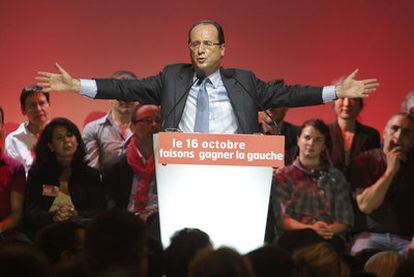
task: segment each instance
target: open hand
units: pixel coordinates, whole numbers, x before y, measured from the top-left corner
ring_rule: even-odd
[[[336,86],[336,94],[338,98],[365,98],[369,96],[369,94],[375,91],[379,85],[379,84],[376,78],[371,79],[357,80],[356,78],[359,70],[357,69],[343,80],[340,84]]]
[[[44,92],[57,91],[75,92],[79,93],[80,89],[80,79],[72,78],[69,73],[68,73],[56,62],[55,66],[58,72],[59,73],[39,72],[38,71],[38,75],[35,79],[38,81],[37,85],[41,86]]]

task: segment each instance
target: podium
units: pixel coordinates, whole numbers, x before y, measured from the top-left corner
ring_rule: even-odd
[[[184,228],[197,228],[207,233],[215,247],[226,246],[232,247],[241,253],[246,253],[263,245],[265,232],[273,168],[283,166],[284,136],[195,134],[173,133],[160,133],[154,135],[154,151],[155,155],[157,188],[162,244],[166,247],[170,244],[170,239],[175,232]]]

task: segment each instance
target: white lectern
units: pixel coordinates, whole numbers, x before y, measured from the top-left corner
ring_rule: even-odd
[[[180,164],[159,164],[160,152],[159,137],[162,133],[154,135],[154,148],[156,167],[156,174],[160,221],[161,237],[164,248],[169,245],[171,236],[177,231],[186,228],[198,228],[206,232],[210,237],[215,247],[225,245],[236,249],[241,253],[246,253],[263,245],[272,177],[273,167],[229,165],[214,165],[221,162],[212,158],[209,165],[196,163],[201,156],[206,161],[205,155],[194,149],[184,148],[177,149],[184,152],[193,151],[194,163]],[[172,136],[185,136],[179,139],[186,143],[188,135],[193,139],[197,139],[197,146],[202,147],[202,143],[213,136],[216,140],[218,135],[211,135],[183,134],[173,133]],[[222,153],[227,150],[227,156],[233,152],[235,157],[235,149],[221,149],[211,148],[198,150],[208,152]],[[174,156],[178,156],[171,144],[170,152],[165,152],[165,148],[163,153],[169,153]],[[247,161],[247,151],[244,159]],[[215,145],[220,147],[220,143]]]

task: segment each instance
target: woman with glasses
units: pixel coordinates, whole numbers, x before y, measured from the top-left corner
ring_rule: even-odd
[[[25,212],[26,219],[31,231],[35,231],[40,227],[47,225],[53,222],[59,222],[76,219],[82,219],[91,217],[100,211],[104,209],[104,193],[103,188],[98,171],[88,166],[85,158],[85,148],[79,131],[75,124],[64,118],[56,118],[47,125],[41,135],[35,149],[36,157],[28,175],[28,182],[26,191]]]

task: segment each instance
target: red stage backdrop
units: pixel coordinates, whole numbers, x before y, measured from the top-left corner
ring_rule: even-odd
[[[388,117],[400,109],[400,104],[408,91],[414,89],[413,75],[414,63],[414,0],[389,1],[383,0],[349,1],[281,1],[277,0],[255,1],[220,1],[216,0],[204,1],[193,0],[171,1],[156,0],[152,1],[124,0],[112,1],[96,0],[28,1],[0,1],[0,79],[1,89],[0,104],[5,108],[6,122],[20,122],[24,120],[19,108],[19,95],[23,86],[33,83],[37,70],[54,70],[53,64],[57,61],[74,76],[91,77],[106,77],[116,70],[131,70],[141,77],[158,73],[165,64],[190,61],[187,46],[187,31],[190,25],[197,20],[209,18],[220,22],[224,27],[227,48],[223,66],[252,69],[263,81],[282,77],[288,83],[324,85],[360,67],[360,78],[378,77],[381,83],[380,89],[366,101],[366,105],[360,120],[381,130]],[[69,118],[83,128],[83,121],[90,112],[108,110],[109,102],[101,100],[89,100],[73,94],[53,93],[51,97],[51,113],[53,117],[62,116]],[[334,118],[330,103],[323,106],[293,109],[288,112],[287,120],[299,124],[309,117],[318,117],[330,122]]]

